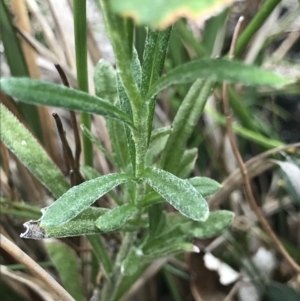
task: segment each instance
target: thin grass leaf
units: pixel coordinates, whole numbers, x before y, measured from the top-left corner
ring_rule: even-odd
[[[283,146],[285,144],[283,142],[273,139],[271,139],[261,134],[247,129],[237,124],[233,124],[233,128],[234,132],[243,137],[260,145],[268,149],[279,147]],[[224,125],[226,124],[226,120],[225,117],[220,114],[216,111],[210,107],[205,107],[205,112],[212,116],[217,123]]]
[[[44,150],[28,130],[10,113],[6,107],[0,104],[0,121],[1,119],[0,135],[3,142],[23,163],[37,179],[43,183],[55,197],[59,197],[68,190],[69,186],[65,178],[57,166],[52,161]]]
[[[197,78],[207,79],[221,83],[225,81],[227,82],[240,83],[251,86],[266,86],[281,87],[285,85],[293,83],[294,79],[287,78],[275,73],[264,70],[255,66],[250,66],[238,61],[231,61],[224,59],[206,59],[206,58],[189,62],[172,70],[155,82],[148,93],[147,97],[148,101],[160,91],[173,84],[180,84],[194,82]]]
[[[172,174],[163,170],[157,168],[147,167],[143,175],[143,180],[147,183],[167,201],[173,206],[180,212],[184,215],[192,219],[196,220],[203,221],[207,218],[209,213],[208,206],[204,198],[197,191],[191,184],[184,180],[178,178]]]
[[[132,126],[131,118],[118,108],[99,98],[80,91],[68,88],[64,86],[53,84],[52,83],[24,78],[2,78],[0,81],[0,87],[3,92],[17,99],[22,102],[39,105],[44,105],[48,106],[61,107],[66,109],[108,116],[121,120],[131,126]]]
[[[23,52],[19,39],[17,35],[17,31],[13,23],[13,16],[9,12],[6,5],[4,0],[0,0],[0,37],[4,47],[5,55],[8,64],[10,69],[11,76],[21,77],[22,76],[29,76],[29,72],[28,69]],[[20,103],[17,105],[20,110],[26,121],[32,131],[40,141],[43,141],[42,126],[41,126],[39,114],[37,108],[31,105],[23,103]],[[1,90],[1,83],[0,88]]]
[[[94,203],[98,199],[105,194],[115,187],[121,184],[133,179],[132,175],[118,173],[114,174],[110,174],[91,180],[85,182],[77,186],[74,186],[58,199],[51,205],[44,210],[43,215],[41,219],[41,227],[45,226],[57,226],[62,225],[77,216],[85,209]]]
[[[91,131],[82,124],[81,127],[82,130],[84,135],[100,150],[109,161],[113,164],[115,164],[114,158],[110,155],[110,154],[105,148],[95,135],[93,135]]]

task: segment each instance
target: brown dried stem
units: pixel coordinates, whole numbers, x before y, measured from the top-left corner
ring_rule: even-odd
[[[64,301],[75,301],[75,299],[51,276],[33,260],[25,253],[18,247],[3,235],[0,233],[0,244],[1,248],[2,248],[19,262],[27,267],[36,277],[40,279],[48,286],[55,291],[58,296]]]
[[[72,125],[75,142],[75,172],[79,171],[80,162],[81,146],[80,137],[77,122],[75,113],[72,109],[70,112],[70,117]],[[60,76],[63,83],[66,87],[70,87],[67,77],[63,69],[59,64],[55,64],[55,66]]]
[[[250,204],[258,219],[266,231],[272,239],[277,249],[288,262],[295,272],[300,273],[300,267],[289,254],[284,247],[270,226],[268,222],[265,218],[263,214],[256,201],[251,188],[250,180],[248,176],[247,170],[238,148],[233,131],[232,126],[231,114],[230,109],[228,95],[228,86],[224,82],[223,87],[223,99],[224,113],[226,117],[226,128],[233,152],[235,156],[242,174],[243,180],[245,187],[246,195]],[[240,17],[234,32],[233,38],[230,50],[229,57],[231,60],[233,57],[234,51],[238,34],[241,24],[243,20],[243,17]]]

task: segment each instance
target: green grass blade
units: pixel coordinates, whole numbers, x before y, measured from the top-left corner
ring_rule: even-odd
[[[5,54],[10,70],[12,76],[20,77],[29,76],[29,74],[25,59],[23,53],[21,45],[18,38],[16,30],[13,25],[12,21],[12,17],[9,13],[4,0],[0,0],[0,38],[3,43]],[[38,112],[37,108],[31,105],[20,103],[19,102],[18,106],[27,123],[32,131],[40,141],[43,141],[42,129]],[[1,83],[0,86],[1,89]]]
[[[74,23],[75,47],[76,59],[77,79],[79,91],[80,90],[88,93],[89,90],[88,85],[88,75],[87,52],[87,33],[86,22],[87,24],[86,15],[86,0],[73,0]],[[82,137],[83,143],[84,160],[86,165],[93,166],[93,149],[91,141],[85,136]],[[91,118],[89,114],[82,112],[81,115],[81,121],[87,129],[91,130]]]
[[[259,133],[255,132],[254,132],[236,124],[233,124],[233,128],[234,132],[243,137],[260,145],[268,149],[282,146],[285,144],[282,142],[277,140],[271,139]],[[205,111],[205,112],[212,116],[215,120],[218,123],[224,125],[226,124],[226,118],[211,108],[207,107],[206,106]]]
[[[45,245],[50,258],[59,274],[61,280],[65,288],[76,301],[84,301],[86,300],[81,290],[81,276],[80,271],[81,267],[79,264],[79,259],[75,251],[66,244],[60,241],[56,240],[52,240],[50,241],[46,241]]]
[[[69,186],[63,175],[57,166],[52,161],[44,150],[28,130],[0,103],[0,112],[1,128],[0,126],[1,139],[6,146],[16,155],[31,172],[34,175],[44,184],[55,197],[59,197],[68,190]]]

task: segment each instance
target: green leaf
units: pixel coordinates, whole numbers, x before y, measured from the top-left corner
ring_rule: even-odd
[[[114,231],[121,227],[126,223],[129,218],[137,212],[138,208],[132,204],[125,204],[123,205],[115,208],[111,210],[105,214],[99,217],[96,222],[96,225],[101,231],[106,232]]]
[[[35,239],[54,238],[58,238],[84,235],[101,234],[100,230],[96,227],[95,223],[98,218],[102,215],[106,213],[109,209],[104,208],[92,207],[87,208],[81,213],[76,217],[66,223],[62,225],[56,226],[40,226],[40,220],[36,221],[30,221],[25,223],[26,231],[20,235],[23,238]]]
[[[300,300],[300,293],[290,286],[284,284],[273,282],[270,283],[265,286],[264,291],[264,296],[263,294],[264,299],[262,300],[271,301],[282,301],[280,300],[296,301]]]
[[[94,79],[96,91],[96,95],[103,98],[104,100],[106,99],[112,104],[119,108],[120,108],[120,104],[118,90],[118,81],[116,72],[112,65],[105,60],[101,59],[96,66],[94,74]],[[113,152],[115,158],[116,164],[119,169],[124,171],[126,167],[129,163],[129,152],[127,142],[127,138],[125,132],[125,125],[121,122],[115,119],[107,118],[106,121],[106,126],[109,134]],[[126,111],[131,117],[131,110]],[[123,92],[126,95],[125,91]]]
[[[209,238],[218,235],[223,230],[230,225],[234,217],[234,213],[229,211],[224,210],[221,210],[210,213],[206,221],[202,222],[189,221],[183,224],[181,229],[183,233],[187,233],[191,237],[195,237],[201,239]]]
[[[158,140],[166,136],[169,136],[172,131],[172,127],[168,126],[166,127],[164,127],[153,130],[151,134],[150,144],[152,144],[156,142]]]
[[[173,69],[154,83],[147,95],[148,101],[159,92],[172,84],[179,84],[193,82],[199,78],[206,79],[221,83],[222,81],[237,83],[242,83],[251,86],[269,86],[280,87],[294,82],[294,79],[289,79],[272,72],[266,71],[255,66],[250,66],[238,61],[231,61],[224,59],[205,59],[201,59],[192,61]]]
[[[154,1],[148,0],[141,1],[139,0],[129,0],[125,1],[119,0],[111,0],[112,9],[116,12],[124,16],[133,18],[138,24],[145,25],[149,25],[158,29],[162,29],[168,26],[177,20],[178,18],[183,17],[199,21],[199,19],[206,19],[219,12],[220,10],[234,2],[234,0],[216,0],[204,1],[184,0],[186,1],[178,0],[169,1],[159,0]]]
[[[162,156],[160,164],[162,168],[175,174],[178,170],[178,163],[182,158],[183,154],[185,150],[186,144],[192,133],[203,111],[207,101],[208,97],[211,93],[211,89],[213,86],[213,82],[209,81],[204,82],[204,81],[199,79],[193,84],[188,93],[184,99],[176,115],[173,122],[173,128],[172,132],[169,137],[168,141]]]
[[[161,75],[163,70],[164,64],[169,42],[172,27],[170,27],[163,31],[154,31],[150,29],[148,31],[143,57],[142,75],[141,88],[141,95],[144,101],[150,88],[153,84]],[[153,97],[149,103],[147,118],[148,136],[147,140],[147,144],[149,144],[151,133],[154,114],[155,109],[156,97]]]
[[[176,175],[181,178],[187,178],[191,174],[195,167],[196,160],[198,156],[198,150],[197,148],[193,148],[191,149],[185,150],[178,165],[178,168],[176,172]]]
[[[126,276],[130,276],[134,274],[139,268],[140,266],[145,264],[146,261],[145,261],[142,250],[141,249],[133,248],[132,249],[128,255],[125,259],[122,265],[122,270],[124,275]]]
[[[74,250],[70,248],[67,244],[57,240],[53,240],[47,241],[45,245],[51,260],[59,274],[60,278],[62,281],[64,287],[76,301],[84,301],[85,298],[81,290],[81,272],[80,274],[81,267],[79,264],[79,259],[77,255]]]
[[[68,190],[69,186],[63,175],[57,166],[52,161],[44,150],[28,130],[8,111],[6,107],[0,104],[0,116],[1,124],[0,129],[1,139],[6,146],[10,149],[10,151],[16,155],[37,179],[41,181],[55,197],[59,197]]]
[[[1,90],[8,95],[18,99],[19,101],[32,104],[60,107],[72,110],[108,116],[121,120],[131,126],[132,126],[132,122],[131,118],[118,108],[99,98],[80,91],[69,88],[64,86],[58,85],[48,82],[36,80],[32,80],[27,78],[2,78],[0,81]]]
[[[169,244],[164,243],[160,245],[156,245],[156,246],[148,250],[145,254],[145,259],[151,260],[170,255],[186,251],[186,252],[190,252],[194,251],[199,252],[199,251],[193,244],[186,242],[179,242],[175,243],[167,243]]]
[[[91,205],[98,199],[105,194],[115,187],[121,184],[133,179],[132,175],[117,173],[113,174],[110,174],[87,181],[77,186],[74,186],[58,199],[51,205],[47,207],[41,219],[41,226],[58,226],[63,224],[69,221],[80,214],[82,211]]]
[[[168,135],[167,135],[160,137],[160,139],[157,139],[151,143],[150,144],[146,154],[146,161],[147,165],[152,166],[156,161],[158,157],[162,152],[164,149],[168,139]]]
[[[204,197],[207,197],[213,194],[217,191],[223,186],[214,180],[206,177],[194,177],[186,180],[194,187],[195,187],[198,192]]]
[[[112,65],[108,62],[103,59],[101,59],[97,64],[95,68],[94,75],[95,90],[97,96],[103,99],[105,99],[112,104],[116,105],[118,101],[117,81],[117,77],[116,72]]]
[[[172,174],[163,170],[156,168],[149,167],[145,169],[143,176],[144,181],[147,183],[157,192],[173,206],[184,215],[192,219],[196,220],[203,221],[207,218],[209,213],[208,206],[204,198],[197,191],[191,184],[184,180],[180,179]]]
[[[131,105],[131,101],[126,93],[125,89],[123,85],[120,77],[118,77],[118,89],[120,104],[121,109],[125,112],[131,117],[133,116]],[[138,54],[133,46],[133,50],[131,63],[130,67],[136,87],[139,89],[140,88],[141,80],[142,73],[140,63],[138,58]],[[133,168],[134,172],[135,170],[136,156],[136,148],[135,143],[132,136],[131,129],[126,126],[125,125],[125,129],[127,140],[127,144],[129,151]]]

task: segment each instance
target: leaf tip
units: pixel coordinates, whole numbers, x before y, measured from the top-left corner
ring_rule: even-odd
[[[39,225],[39,221],[34,221],[30,220],[22,225],[26,228],[25,232],[20,234],[20,236],[21,238],[34,239],[38,240],[46,238],[45,230]]]

